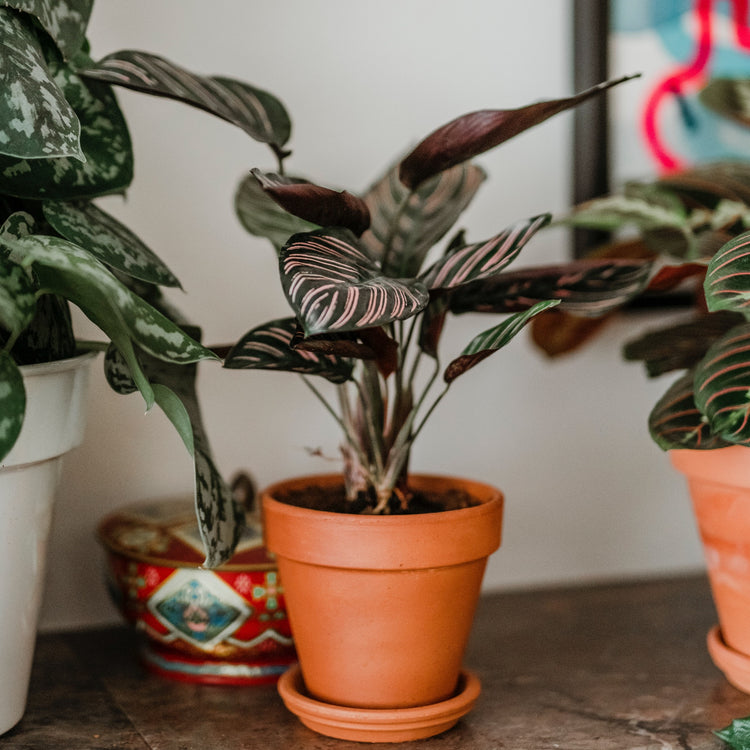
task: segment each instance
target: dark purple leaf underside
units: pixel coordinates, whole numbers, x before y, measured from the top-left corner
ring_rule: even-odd
[[[323,333],[357,330],[382,326],[392,322],[410,317],[425,307],[429,299],[429,294],[421,282],[395,279],[384,276],[377,265],[359,247],[355,236],[349,230],[330,228],[295,236],[281,251],[279,261],[283,289],[307,336]]]
[[[224,366],[229,369],[258,369],[288,371],[306,375],[318,375],[338,384],[346,382],[351,377],[352,365],[348,360],[334,356],[320,354],[293,347],[292,343],[298,330],[298,324],[295,317],[275,320],[251,330],[237,342],[225,359]]]
[[[628,76],[599,84],[571,97],[540,102],[513,110],[483,110],[464,115],[439,128],[426,138],[400,163],[399,176],[402,183],[412,190],[427,179],[444,170],[461,163],[495,147],[526,130],[561,112],[574,107],[633,77]]]
[[[534,217],[525,221],[518,222],[497,235],[483,242],[471,244],[454,250],[431,266],[425,273],[420,276],[420,280],[431,290],[442,289],[452,289],[472,281],[489,277],[498,273],[515,259],[528,241],[538,230],[550,222],[552,216],[548,214]]]
[[[750,232],[745,232],[726,243],[714,256],[709,264],[704,283],[704,289],[708,308],[712,311],[725,309],[741,312],[747,316],[750,312]]]
[[[294,216],[322,227],[343,227],[349,229],[358,237],[370,226],[370,214],[366,203],[360,198],[345,191],[336,191],[307,182],[293,181],[275,174],[265,174],[255,168],[252,173],[265,193],[271,197],[276,203]]]
[[[707,417],[713,431],[729,442],[750,445],[750,324],[744,323],[735,327],[714,343],[696,368],[694,383],[696,406]]]
[[[239,127],[256,140],[280,148],[288,141],[291,131],[289,116],[281,102],[269,93],[233,79],[196,75],[173,63],[156,55],[134,50],[124,50],[106,56],[94,66],[81,71],[81,75],[153,95],[178,100],[206,111]]]
[[[450,304],[451,311],[457,314],[469,312],[490,312],[499,313],[525,310],[541,300],[554,299],[560,300],[567,311],[578,315],[595,317],[606,314],[619,307],[639,293],[646,283],[651,266],[651,261],[623,260],[583,260],[561,265],[531,268],[514,272],[506,272],[490,278],[471,282],[453,291]]]
[[[677,379],[655,405],[649,416],[649,431],[655,442],[664,450],[679,449],[714,449],[728,444],[713,433],[709,425],[696,405],[693,392],[693,372],[688,372]]]

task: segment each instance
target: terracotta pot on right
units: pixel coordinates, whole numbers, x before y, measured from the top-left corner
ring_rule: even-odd
[[[712,450],[681,450],[669,451],[673,466],[686,476],[698,527],[702,541],[712,593],[720,623],[710,631],[708,637],[709,652],[716,666],[723,671],[729,682],[746,693],[750,693],[750,449],[741,445]]]
[[[492,487],[471,481],[422,476],[411,477],[412,488],[433,488],[448,483],[470,491],[479,504],[465,509],[405,516],[367,516],[315,511],[278,501],[288,486],[298,489],[314,483],[342,484],[338,474],[297,479],[268,488],[263,496],[266,546],[275,554],[302,674],[284,676],[278,687],[288,707],[309,727],[329,736],[362,741],[401,741],[435,734],[451,726],[469,709],[480,691],[476,678],[460,669],[472,622],[487,558],[499,545],[503,497]],[[397,723],[388,727],[383,722],[389,717]]]

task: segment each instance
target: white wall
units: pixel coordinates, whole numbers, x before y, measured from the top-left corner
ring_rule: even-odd
[[[477,108],[514,106],[570,94],[570,2],[542,0],[399,0],[287,0],[283,1],[99,0],[89,29],[94,58],[128,46],[158,53],[201,73],[232,75],[269,89],[282,98],[295,120],[290,168],[326,185],[362,191],[402,151],[451,117]],[[486,586],[496,588],[651,575],[696,568],[703,564],[683,487],[644,430],[648,408],[665,384],[648,382],[638,367],[621,363],[618,348],[635,321],[612,325],[610,335],[577,356],[550,364],[523,339],[457,382],[412,456],[414,469],[468,475],[499,485],[507,495],[504,544],[489,565]],[[101,204],[137,231],[179,276],[187,294],[173,296],[182,309],[203,326],[208,343],[233,342],[250,327],[287,311],[277,281],[273,251],[244,234],[232,212],[233,188],[250,167],[273,168],[268,151],[231,126],[179,104],[124,91],[118,96],[130,122],[136,157],[136,177],[126,201],[114,197]],[[93,536],[97,521],[114,507],[141,499],[192,491],[191,466],[178,439],[158,412],[145,416],[138,396],[118,397],[107,389],[97,367],[86,441],[68,460],[52,533],[43,627],[67,627],[118,620],[102,586],[101,553]],[[220,468],[228,475],[241,468],[252,470],[261,485],[289,475],[332,469],[330,464],[308,456],[308,446],[336,455],[338,436],[328,417],[293,375],[227,371],[209,363],[201,368],[200,385],[207,425]],[[478,240],[515,219],[568,206],[570,117],[567,113],[480,159],[491,176],[462,222]],[[566,258],[566,235],[552,231],[536,238],[525,254],[528,262]],[[451,324],[446,348],[454,353],[489,322],[467,317]]]

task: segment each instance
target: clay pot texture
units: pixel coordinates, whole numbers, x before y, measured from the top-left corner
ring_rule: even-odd
[[[719,619],[723,641],[730,649],[750,655],[750,449],[741,445],[713,450],[679,450],[670,452],[671,463],[686,476],[703,545],[712,592]]]
[[[415,475],[409,480],[413,489],[435,490],[446,482],[465,489],[480,502],[474,507],[435,513],[396,516],[366,516],[324,512],[296,507],[276,500],[288,486],[297,489],[317,483],[341,485],[340,474],[298,478],[269,487],[263,494],[266,546],[276,555],[280,581],[285,588],[287,609],[306,689],[316,699],[336,705],[366,708],[402,708],[428,705],[450,698],[456,691],[463,656],[477,604],[487,557],[499,547],[503,497],[494,487],[462,479]]]

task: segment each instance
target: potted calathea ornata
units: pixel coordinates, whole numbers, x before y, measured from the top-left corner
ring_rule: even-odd
[[[2,554],[0,668],[0,733],[12,727],[24,710],[42,580],[33,577],[44,567],[40,554],[48,532],[51,503],[61,455],[81,439],[83,392],[94,345],[82,346],[73,335],[69,305],[76,305],[109,339],[104,360],[107,380],[118,393],[140,391],[149,409],[155,404],[162,408],[195,458],[196,509],[206,548],[206,565],[217,566],[230,557],[244,518],[215,467],[201,423],[195,390],[196,362],[219,357],[198,342],[199,330],[187,326],[165,300],[161,287],[180,287],[177,278],[133,232],[93,203],[97,196],[124,192],[133,178],[133,155],[127,126],[110,84],[121,85],[184,101],[243,128],[252,137],[281,154],[291,128],[285,109],[273,96],[239,81],[197,76],[153,55],[125,50],[94,62],[84,36],[93,0],[73,0],[55,3],[8,0],[0,10],[0,73],[3,83],[0,101],[0,468],[0,547]],[[34,519],[41,521],[41,529],[30,531]]]
[[[351,739],[396,741],[432,735],[453,725],[472,705],[480,689],[477,679],[460,668],[487,558],[500,543],[502,496],[494,487],[463,479],[412,474],[409,469],[410,450],[432,412],[457,378],[509,343],[537,313],[557,305],[596,315],[620,305],[640,290],[650,272],[648,262],[610,260],[572,263],[515,271],[506,270],[535,232],[550,221],[546,214],[523,220],[483,241],[469,241],[461,230],[446,240],[439,258],[430,253],[444,239],[485,178],[484,170],[470,159],[551,116],[604,92],[612,82],[570,97],[512,110],[488,110],[465,115],[437,130],[375,182],[363,197],[317,185],[292,175],[254,170],[241,184],[235,199],[239,217],[250,233],[270,239],[278,251],[281,282],[293,315],[253,328],[230,350],[225,367],[298,372],[343,431],[344,474],[297,478],[268,488],[263,495],[266,543],[276,555],[301,666],[281,679],[279,688],[288,707],[308,725],[325,734]],[[478,336],[443,370],[439,354],[441,331],[448,315],[471,312],[508,314]]]
[[[614,242],[595,251],[600,254],[629,252],[658,259],[660,266],[647,291],[652,294],[687,286],[694,303],[679,315],[674,307],[663,307],[670,319],[667,324],[655,325],[624,346],[624,357],[644,362],[650,376],[678,373],[649,414],[649,431],[656,444],[668,452],[673,465],[686,476],[702,541],[719,622],[708,634],[708,648],[715,663],[738,688],[750,693],[750,311],[750,163],[732,160],[689,167],[651,182],[634,182],[616,193],[590,201],[576,208],[566,220],[578,226],[615,231]],[[590,332],[581,320],[557,316],[554,325],[569,332],[552,343],[545,325],[540,325],[534,340],[553,354],[578,345]],[[621,241],[618,230],[626,227],[638,230]],[[612,247],[624,241],[627,249]]]

